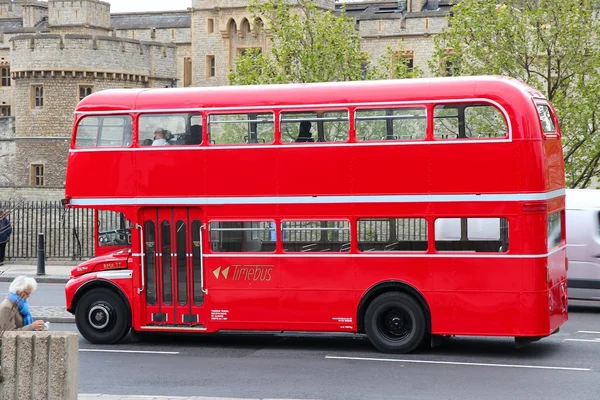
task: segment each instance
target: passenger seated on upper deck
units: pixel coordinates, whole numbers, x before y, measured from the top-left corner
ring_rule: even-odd
[[[312,136],[311,129],[312,125],[310,121],[301,121],[299,130],[299,134],[296,140],[296,142],[314,142],[314,138],[312,138]]]
[[[186,142],[186,144],[194,145],[195,144],[201,144],[202,140],[202,126],[196,124],[191,126],[191,133],[189,138]]]
[[[167,140],[167,134],[165,130],[161,128],[157,128],[154,133],[154,140],[152,144],[152,146],[158,146],[167,145],[169,144]]]

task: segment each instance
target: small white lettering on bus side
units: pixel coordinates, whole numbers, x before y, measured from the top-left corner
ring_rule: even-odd
[[[227,318],[229,311],[230,310],[211,310],[211,320],[216,321],[225,321],[229,318]]]
[[[351,323],[353,322],[353,318],[349,317],[333,317],[332,319],[335,321],[343,323]]]

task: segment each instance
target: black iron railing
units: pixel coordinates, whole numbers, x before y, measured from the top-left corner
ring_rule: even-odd
[[[94,256],[93,233],[93,209],[65,209],[59,201],[30,201],[28,202],[0,202],[2,213],[7,213],[13,226],[13,232],[9,239],[6,256],[7,260],[26,259],[35,259],[37,255],[37,242],[39,233],[44,233],[46,259],[63,260],[84,260]]]

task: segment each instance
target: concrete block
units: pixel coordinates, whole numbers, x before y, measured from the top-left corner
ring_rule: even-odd
[[[49,334],[42,335],[37,335],[33,336],[34,350],[34,359],[32,373],[33,374],[32,378],[33,382],[32,386],[34,399],[47,399],[49,394],[47,380],[48,373],[50,365],[50,361],[47,355],[50,353],[51,343],[51,338]]]
[[[74,332],[29,332],[9,331],[2,336],[1,359],[2,375],[4,380],[0,385],[0,400],[77,400],[78,382],[78,334]]]

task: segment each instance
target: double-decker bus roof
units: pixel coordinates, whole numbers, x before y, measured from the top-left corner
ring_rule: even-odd
[[[531,98],[546,98],[543,94],[515,79],[496,76],[479,76],[473,77],[420,78],[414,79],[293,84],[176,88],[112,89],[98,92],[84,98],[76,108],[76,113],[84,113],[108,111],[140,111],[215,108],[269,108],[275,106],[293,105],[297,106],[374,103],[396,102],[400,101],[413,102],[423,102],[434,99],[443,100],[478,98],[485,98],[511,104],[518,108],[524,101],[531,105]]]

